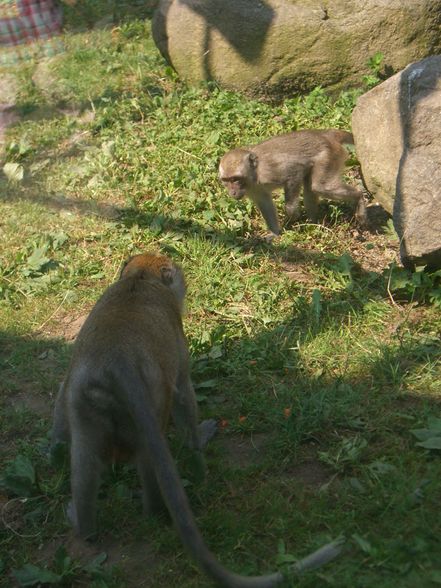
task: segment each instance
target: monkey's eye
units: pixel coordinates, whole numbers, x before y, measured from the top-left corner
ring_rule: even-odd
[[[234,184],[238,184],[239,186],[243,186],[244,184],[244,179],[241,177],[232,177],[227,179],[228,183]]]

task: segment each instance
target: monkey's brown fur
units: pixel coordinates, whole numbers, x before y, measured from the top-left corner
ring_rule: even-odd
[[[302,130],[271,138],[259,144],[244,148],[237,148],[230,151],[222,157],[219,167],[219,177],[232,196],[237,199],[247,194],[259,208],[272,234],[277,235],[281,232],[272,196],[272,190],[283,186],[285,197],[285,208],[288,221],[296,220],[299,215],[299,197],[302,184],[304,189],[304,203],[308,217],[315,222],[317,218],[319,196],[339,201],[348,201],[356,204],[356,217],[361,223],[365,223],[365,206],[362,192],[344,183],[341,178],[342,169],[347,158],[347,153],[342,144],[353,143],[352,133],[336,129],[327,130]]]
[[[181,311],[185,290],[183,272],[163,255],[143,254],[131,258],[123,269],[119,281],[108,288],[92,310],[76,341],[70,366],[57,398],[51,442],[66,441],[70,444],[72,503],[69,515],[80,537],[89,538],[96,533],[96,506],[101,472],[105,463],[113,459],[131,456],[135,459],[142,485],[144,510],[149,513],[163,499],[185,546],[208,575],[220,585],[232,588],[270,588],[283,582],[282,573],[247,578],[230,572],[219,563],[207,547],[196,524],[181,481],[163,433],[171,414],[176,424],[186,432],[190,445],[201,460],[201,436],[197,424],[197,405],[190,377],[188,350],[181,319]],[[339,552],[335,545],[329,545],[295,565],[297,571],[323,564]],[[208,434],[212,434],[212,423],[208,422]]]

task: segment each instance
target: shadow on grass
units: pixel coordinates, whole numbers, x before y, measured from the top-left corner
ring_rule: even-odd
[[[318,452],[333,446],[339,440],[359,435],[379,446],[384,446],[386,455],[395,443],[412,447],[416,441],[409,431],[423,423],[428,415],[438,416],[441,405],[441,399],[435,392],[435,386],[439,386],[439,362],[441,341],[433,335],[418,342],[415,337],[384,336],[385,342],[371,347],[362,340],[359,348],[355,337],[346,347],[338,337],[333,344],[332,339],[342,326],[338,313],[314,327],[310,307],[305,305],[293,319],[268,329],[263,329],[251,337],[225,342],[224,360],[202,365],[204,378],[218,380],[219,386],[205,400],[212,411],[211,416],[228,420],[227,434],[241,432],[244,436],[262,433],[268,434],[268,450],[272,461],[265,466],[272,472],[283,469],[305,451],[316,460]],[[355,311],[352,303],[352,321],[362,321],[364,310],[362,305]],[[335,297],[329,304],[334,306],[340,303]],[[196,377],[200,367],[195,362]],[[341,304],[348,310],[347,300]]]
[[[35,413],[35,416],[48,418],[52,411],[53,400],[67,365],[70,352],[69,346],[62,338],[43,338],[37,334],[30,334],[26,336],[17,336],[8,332],[0,331],[0,368],[2,375],[0,382],[0,403],[2,415],[11,411],[24,409]],[[32,429],[27,429],[26,433],[22,430],[19,435],[13,439],[14,443],[19,441],[27,435],[33,436]]]

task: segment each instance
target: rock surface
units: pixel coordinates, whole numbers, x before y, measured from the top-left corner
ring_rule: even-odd
[[[404,265],[428,264],[433,267],[441,268],[441,56],[434,56],[413,64],[361,97],[353,114],[352,125],[357,153],[367,187],[373,194],[393,215],[394,224],[401,242],[400,253]]]
[[[367,60],[377,52],[382,50],[387,67],[397,72],[411,62],[434,53],[441,52],[441,13],[438,0],[336,0],[331,2],[320,0],[160,0],[152,25],[153,36],[158,47],[182,77],[192,83],[208,80],[215,80],[226,88],[274,93],[309,90],[318,85],[333,88],[360,82],[362,76],[368,73]]]
[[[352,115],[352,128],[357,156],[360,162],[364,181],[368,189],[377,201],[392,215],[396,189],[396,182],[400,161],[403,151],[403,139],[402,124],[400,112],[400,74],[397,74],[358,98],[357,104]]]

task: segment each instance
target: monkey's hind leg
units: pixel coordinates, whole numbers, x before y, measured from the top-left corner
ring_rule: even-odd
[[[318,218],[318,213],[319,195],[312,190],[311,183],[311,177],[309,174],[304,180],[304,190],[303,188],[304,205],[306,212],[307,217],[312,221],[310,222],[316,223]]]
[[[96,512],[98,494],[103,466],[101,457],[106,441],[104,435],[92,421],[78,418],[83,415],[74,415],[72,419],[71,457],[71,478],[72,500],[68,513],[72,523],[79,536],[85,539],[93,538],[96,532]]]
[[[355,216],[358,222],[362,225],[366,224],[367,220],[366,209],[363,193],[355,188],[340,181],[323,189],[322,189],[320,193],[323,197],[336,201],[340,201],[352,203],[355,207]]]
[[[366,212],[363,193],[357,189],[343,182],[340,176],[346,157],[346,153],[343,147],[339,145],[339,149],[335,148],[335,151],[323,151],[316,160],[311,175],[311,191],[315,194],[336,201],[352,203],[355,207],[355,214],[358,221],[363,225],[366,221]]]
[[[184,369],[179,375],[173,394],[172,413],[173,422],[185,441],[185,444],[191,449],[200,450],[201,448],[198,426],[198,410],[196,397],[191,379]]]
[[[302,184],[303,176],[302,172],[288,179],[284,186],[285,207],[286,219],[288,224],[289,224],[299,219],[300,213],[300,189]]]
[[[139,456],[137,458],[137,469],[142,488],[142,493],[143,513],[147,516],[164,511],[165,507],[155,473],[149,457],[145,452],[139,452]]]
[[[184,369],[179,376],[174,392],[172,415],[173,421],[183,436],[187,446],[193,451],[198,477],[204,477],[205,473],[205,462],[203,457],[202,450],[210,439],[213,437],[217,429],[217,425],[215,419],[210,419],[198,424],[198,410],[196,397],[191,379],[188,373]]]

